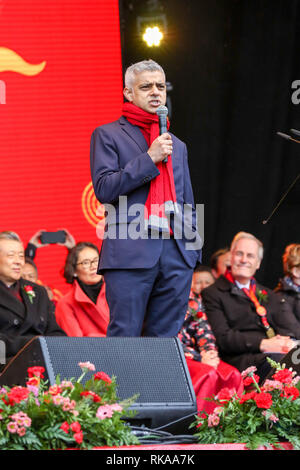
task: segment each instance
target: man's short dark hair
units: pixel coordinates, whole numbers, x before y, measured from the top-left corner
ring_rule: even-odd
[[[217,265],[219,257],[229,252],[231,250],[227,247],[223,248],[222,248],[213,253],[210,259],[210,267],[216,271],[217,271]]]
[[[38,274],[38,269],[34,261],[29,257],[25,257],[25,264],[30,264],[36,271]]]
[[[203,265],[199,265],[194,269],[194,273],[203,272],[210,272],[208,273],[212,274],[211,268],[208,266]]]
[[[1,232],[0,233],[0,240],[12,240],[16,241],[21,242],[21,240],[18,234],[12,231],[3,231]]]

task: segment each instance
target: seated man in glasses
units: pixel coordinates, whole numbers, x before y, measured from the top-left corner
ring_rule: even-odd
[[[106,332],[109,320],[109,309],[106,301],[105,286],[102,275],[97,274],[97,268],[99,260],[99,254],[97,246],[88,242],[78,242],[70,251],[67,257],[64,269],[64,276],[67,282],[72,285],[72,289],[63,297],[58,301],[55,314],[57,322],[62,329],[66,332],[68,336],[79,336],[102,337],[106,336]]]

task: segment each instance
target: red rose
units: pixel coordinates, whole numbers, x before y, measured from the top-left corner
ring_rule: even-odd
[[[22,401],[27,399],[29,395],[30,391],[27,388],[23,387],[13,387],[8,394],[9,402],[9,403],[12,407],[13,405],[21,402]]]
[[[65,423],[64,421],[60,427],[60,429],[61,429],[66,433],[68,434],[69,432],[69,427],[70,427],[67,421],[65,421]]]
[[[29,378],[34,377],[38,377],[43,379],[44,377],[43,372],[45,372],[45,368],[43,367],[38,366],[34,366],[27,369],[28,375]]]
[[[33,386],[38,387],[40,383],[40,379],[37,377],[33,377],[31,378],[26,382],[26,386]]]
[[[70,428],[71,426],[71,430],[75,433],[80,433],[81,429],[81,426],[79,422],[77,421],[72,423],[71,422]]]
[[[29,293],[33,292],[33,287],[28,285],[27,285],[25,286],[24,287],[25,291]]]
[[[275,373],[272,378],[282,383],[287,383],[287,384],[291,383],[291,382],[293,378],[292,373],[293,372],[287,369],[283,369]]]
[[[247,376],[243,381],[244,386],[246,387],[254,383],[254,378],[257,384],[258,383],[260,379],[259,375],[253,374],[253,378],[252,376]]]
[[[235,390],[233,390],[228,388],[225,388],[221,389],[217,396],[218,400],[223,402],[227,402],[230,401],[230,400],[234,394]]]
[[[257,393],[254,398],[254,402],[255,401],[258,408],[262,408],[267,409],[271,407],[272,405],[272,396],[270,393],[262,392],[261,393]]]
[[[62,388],[57,385],[52,385],[54,386],[50,386],[48,392],[49,394],[54,396],[60,394],[62,392]]]
[[[79,432],[74,434],[74,436],[73,436],[75,440],[78,444],[81,444],[83,440],[83,435],[82,431]]]
[[[83,391],[85,392],[81,392],[80,395],[86,397],[92,397],[94,402],[96,402],[94,403],[100,402],[102,401],[101,397],[94,392],[92,391]]]
[[[204,314],[202,311],[198,311],[196,316],[198,317],[196,318],[201,318],[205,315]]]
[[[287,398],[292,397],[292,401],[293,401],[299,397],[299,390],[295,387],[285,387],[282,394],[279,396]]]
[[[98,372],[94,374],[94,380],[102,380],[107,383],[111,383],[112,381],[111,379],[106,373],[102,372]]]
[[[240,400],[239,401],[240,404],[242,404],[247,401],[251,399],[255,399],[254,398],[257,392],[256,391],[252,391],[252,392],[247,393],[241,396]]]

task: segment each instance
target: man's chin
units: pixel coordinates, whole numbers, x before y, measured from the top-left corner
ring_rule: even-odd
[[[241,279],[245,279],[246,281],[252,278],[253,274],[252,275],[252,271],[244,269],[239,269],[237,270],[232,272],[233,277],[236,279],[240,278]]]
[[[149,113],[155,114],[157,110],[161,105],[160,103],[156,105],[149,105],[148,110]]]

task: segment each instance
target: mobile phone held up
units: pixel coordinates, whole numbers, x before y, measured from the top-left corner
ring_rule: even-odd
[[[48,232],[46,231],[41,233],[40,240],[42,244],[50,244],[65,243],[66,237],[66,232],[63,230],[59,230],[55,232]]]

